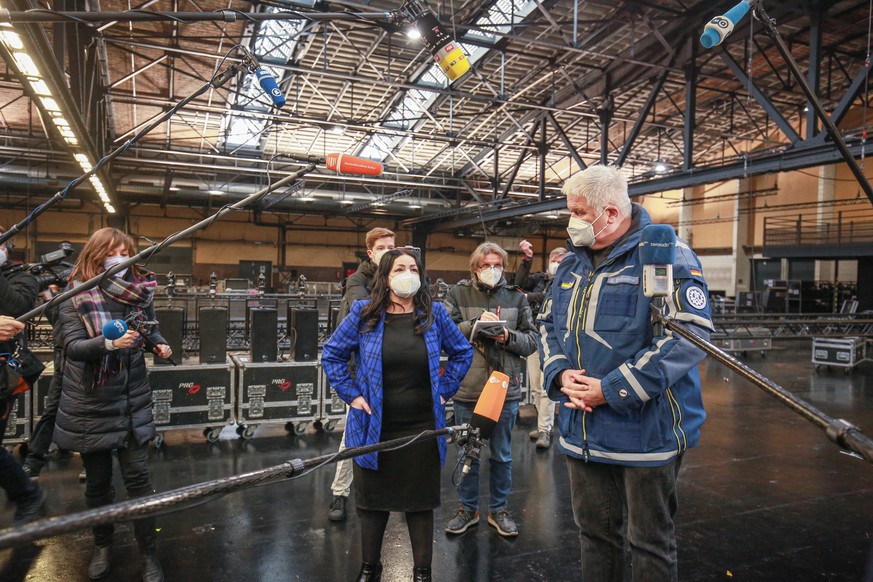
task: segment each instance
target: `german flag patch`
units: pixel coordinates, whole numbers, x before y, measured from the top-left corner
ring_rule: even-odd
[[[689,269],[690,274],[694,276],[701,277],[702,277],[702,271],[697,269]]]

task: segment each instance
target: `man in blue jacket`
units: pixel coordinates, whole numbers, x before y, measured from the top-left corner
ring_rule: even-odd
[[[652,221],[645,209],[629,201],[626,179],[619,169],[594,165],[569,179],[563,186],[571,216],[568,227],[570,256],[560,263],[552,289],[540,313],[540,354],[550,398],[562,402],[558,423],[560,430],[559,448],[567,455],[574,518],[580,529],[584,580],[621,582],[624,578],[625,545],[629,546],[634,580],[678,580],[676,541],[673,518],[678,505],[676,482],[684,452],[697,444],[704,417],[698,366],[705,353],[667,330],[655,337],[651,322],[650,299],[643,295],[639,246],[641,230]],[[674,273],[675,292],[666,299],[666,313],[707,339],[712,329],[707,289],[699,260],[686,244],[677,240]]]

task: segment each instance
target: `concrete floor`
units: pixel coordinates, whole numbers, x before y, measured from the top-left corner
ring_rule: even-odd
[[[680,506],[677,518],[681,579],[687,581],[753,581],[872,580],[869,568],[873,530],[873,467],[840,451],[817,427],[713,360],[703,363],[704,395],[709,415],[700,446],[686,456],[680,479]],[[359,527],[353,511],[347,523],[330,523],[326,517],[333,471],[332,465],[290,482],[249,489],[159,519],[159,546],[167,581],[275,581],[282,580],[353,581],[360,564]],[[449,464],[443,471],[443,506],[436,511],[434,574],[436,580],[579,581],[580,575],[578,535],[571,514],[564,456],[555,450],[537,451],[526,435],[530,427],[518,425],[514,432],[512,510],[522,531],[516,539],[503,539],[484,521],[460,537],[447,537],[442,529],[457,507]],[[160,491],[269,466],[294,458],[303,459],[334,452],[341,434],[310,430],[301,436],[286,433],[281,425],[264,425],[249,442],[238,439],[231,427],[211,446],[198,431],[168,432],[164,447],[151,453],[155,487]],[[778,344],[765,358],[751,353],[745,362],[833,417],[848,419],[873,436],[873,364],[867,362],[848,375],[840,369],[812,371],[809,340]],[[44,540],[31,547],[0,552],[0,581],[85,581],[91,542],[89,531]],[[83,487],[76,478],[81,467],[77,456],[53,458],[39,481],[47,491],[50,516],[84,510]],[[383,550],[385,582],[411,580],[412,561],[404,522],[392,515]],[[125,524],[118,527],[111,580],[138,580],[141,570],[130,527]],[[0,528],[10,525],[12,507],[0,513]]]

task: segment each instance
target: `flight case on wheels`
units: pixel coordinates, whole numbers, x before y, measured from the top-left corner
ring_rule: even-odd
[[[832,338],[822,337],[813,337],[812,354],[812,362],[816,371],[823,365],[829,366],[844,367],[847,374],[865,359],[865,338],[859,337]]]
[[[322,368],[319,366],[319,375],[322,386],[321,391],[322,396],[321,409],[321,417],[322,427],[325,431],[330,432],[334,429],[339,422],[345,419],[348,408],[346,404],[337,394],[330,385],[328,380]]]
[[[158,435],[155,441],[157,448],[163,444],[163,431],[175,429],[202,428],[204,435],[210,443],[217,441],[222,428],[234,423],[234,366],[230,361],[223,364],[183,364],[176,366],[149,367],[149,379],[153,392],[153,412]]]
[[[251,362],[247,355],[231,356],[236,366],[237,374],[237,433],[246,440],[254,436],[255,425],[267,423],[284,423],[286,430],[301,434],[305,432],[307,424],[319,418],[319,368],[316,362]]]

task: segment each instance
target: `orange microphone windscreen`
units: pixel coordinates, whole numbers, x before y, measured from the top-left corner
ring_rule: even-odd
[[[383,168],[382,163],[368,159],[360,158],[344,154],[327,154],[325,163],[327,168],[334,171],[345,174],[354,174],[378,176],[382,174]]]
[[[489,377],[475,406],[470,426],[480,429],[480,436],[484,439],[490,438],[493,430],[500,418],[507,392],[510,377],[501,372],[495,370]]]

